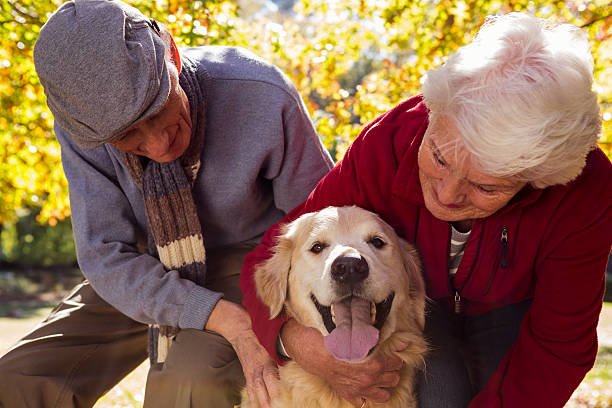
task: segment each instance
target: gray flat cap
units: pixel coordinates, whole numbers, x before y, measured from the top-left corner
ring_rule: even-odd
[[[45,91],[48,105],[61,128],[68,132],[78,145],[86,149],[94,148],[110,141],[132,125],[159,110],[168,98],[170,81],[165,59],[165,47],[163,41],[150,25],[149,19],[136,9],[119,0],[75,0],[62,4],[42,28],[34,49],[35,68]]]

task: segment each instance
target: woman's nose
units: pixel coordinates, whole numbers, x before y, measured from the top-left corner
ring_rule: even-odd
[[[442,178],[438,180],[438,188],[437,191],[438,199],[442,204],[449,205],[456,204],[460,204],[463,200],[464,195],[465,181],[451,174],[449,174]]]

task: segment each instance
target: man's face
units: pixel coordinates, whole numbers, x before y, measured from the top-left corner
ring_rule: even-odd
[[[444,150],[444,146],[452,145],[457,139],[459,134],[457,128],[449,121],[442,118],[430,124],[420,147],[418,157],[419,175],[426,207],[437,218],[446,221],[466,221],[487,217],[505,206],[510,200],[526,183],[510,178],[502,178],[489,175],[478,170],[471,162],[469,154],[461,147],[456,157],[453,149]],[[465,159],[458,162],[458,158]]]
[[[181,156],[189,146],[192,126],[188,98],[179,84],[177,70],[173,64],[168,63],[171,85],[168,99],[158,112],[135,124],[110,143],[114,147],[123,152],[144,156],[158,162],[170,162]]]

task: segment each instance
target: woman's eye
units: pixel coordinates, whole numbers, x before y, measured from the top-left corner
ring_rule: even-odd
[[[476,185],[477,189],[482,192],[486,194],[493,194],[497,192],[495,189],[490,188],[480,185]]]
[[[328,245],[318,242],[316,242],[311,246],[310,251],[311,252],[315,254],[318,254],[324,250],[327,246]]]
[[[385,240],[384,242],[380,237],[372,237],[368,242],[376,248],[379,249],[383,248],[386,244]]]
[[[437,152],[433,152],[433,156],[438,165],[443,166],[441,167],[446,167],[446,162],[441,158]]]

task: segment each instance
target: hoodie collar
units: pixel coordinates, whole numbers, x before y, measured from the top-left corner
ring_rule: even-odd
[[[408,148],[400,159],[399,165],[392,184],[392,193],[399,198],[424,207],[424,202],[422,190],[419,177],[418,160],[418,153],[429,121],[425,119],[417,130]]]

